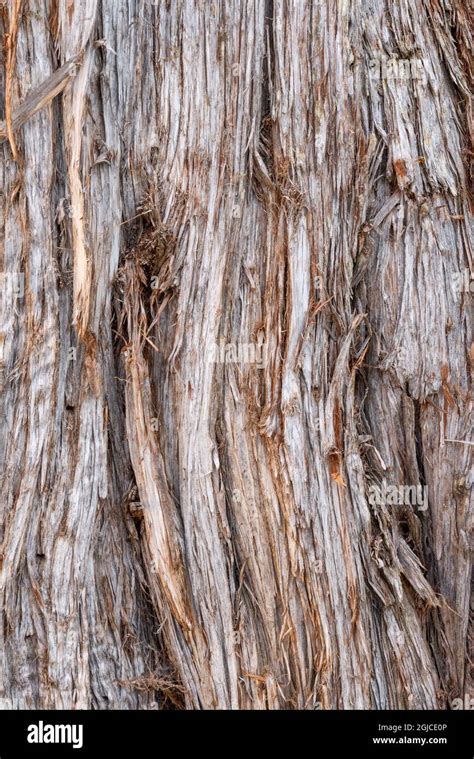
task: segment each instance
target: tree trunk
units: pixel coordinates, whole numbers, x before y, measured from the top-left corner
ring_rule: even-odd
[[[1,210],[3,277],[1,296],[1,704],[16,708],[161,708],[170,705],[209,709],[443,708],[469,691],[469,521],[472,510],[471,374],[473,361],[469,175],[469,26],[462,0],[373,0],[366,2],[291,0],[11,0],[2,6]]]

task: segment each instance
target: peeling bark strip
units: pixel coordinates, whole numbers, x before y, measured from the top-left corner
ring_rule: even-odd
[[[78,57],[69,61],[52,74],[47,80],[27,96],[24,101],[19,107],[10,120],[10,127],[13,132],[23,125],[32,116],[38,111],[46,106],[58,95],[64,90],[71,78],[75,76],[79,59]],[[0,142],[8,137],[8,127],[3,121],[0,125]]]
[[[471,40],[466,11],[459,0],[374,0],[370,3],[249,0],[120,0],[14,0],[0,9],[4,47],[0,70],[2,283],[22,281],[22,288],[2,287],[0,294],[1,477],[0,482],[0,706],[33,708],[230,708],[446,708],[472,694],[469,541],[472,522],[472,199],[469,195]],[[251,346],[262,360],[229,360],[216,360],[217,346]]]

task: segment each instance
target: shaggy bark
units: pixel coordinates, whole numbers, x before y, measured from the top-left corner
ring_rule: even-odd
[[[472,311],[469,174],[470,132],[468,13],[460,0],[377,0],[366,2],[271,0],[13,0],[0,6],[4,48],[0,77],[4,105],[0,130],[3,288],[1,314],[1,698],[4,706],[55,708],[152,708],[172,701],[190,708],[442,708],[471,689],[469,665],[469,533],[472,510]],[[371,486],[385,484],[427,488],[427,509],[372,501]],[[251,346],[259,361],[232,360],[231,349],[216,346]]]

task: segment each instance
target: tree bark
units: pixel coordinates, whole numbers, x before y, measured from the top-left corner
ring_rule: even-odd
[[[1,704],[16,708],[149,708],[268,709],[445,708],[473,687],[469,668],[472,489],[472,249],[468,162],[471,130],[468,13],[461,0],[373,0],[366,2],[291,0],[14,0],[2,4],[1,214],[3,275],[1,298]],[[420,502],[404,498],[416,490],[426,495]]]

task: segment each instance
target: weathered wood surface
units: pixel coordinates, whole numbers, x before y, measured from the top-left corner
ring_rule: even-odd
[[[443,708],[473,688],[469,669],[470,531],[472,516],[472,223],[469,191],[471,43],[466,7],[460,0],[374,0],[363,2],[292,0],[14,0],[0,5],[0,22],[5,42],[0,74],[3,110],[0,114],[2,263],[6,278],[24,275],[24,295],[3,291],[1,311],[1,553],[0,704],[17,707],[150,708],[173,701],[189,708]],[[427,488],[427,509],[370,502],[370,488],[383,483]],[[260,363],[212,362],[213,344],[259,345]]]

